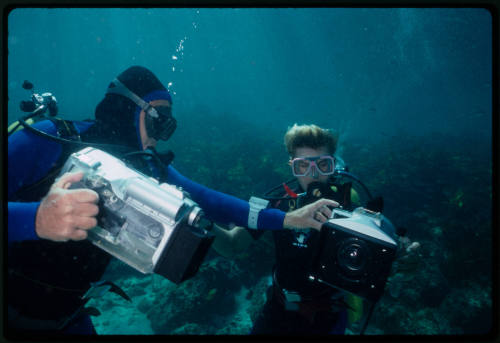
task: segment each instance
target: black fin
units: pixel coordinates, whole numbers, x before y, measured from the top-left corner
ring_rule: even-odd
[[[113,292],[119,295],[123,298],[131,302],[131,298],[125,293],[125,291],[115,284],[109,281],[107,281],[104,283],[111,286],[111,288],[109,291]]]

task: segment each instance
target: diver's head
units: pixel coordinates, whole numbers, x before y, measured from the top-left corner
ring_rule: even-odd
[[[303,190],[307,190],[310,183],[315,182],[322,182],[326,183],[329,177],[333,174],[335,167],[335,161],[334,154],[336,150],[337,141],[337,137],[328,130],[319,127],[315,125],[295,125],[289,129],[285,135],[285,144],[290,157],[289,163],[293,174],[297,179]]]
[[[140,66],[132,66],[123,72],[109,84],[105,97],[97,106],[95,114],[96,120],[109,131],[108,139],[113,140],[115,144],[122,144],[135,148],[144,149],[149,146],[154,146],[158,140],[168,140],[176,128],[176,121],[172,115],[171,108],[172,102],[171,97],[167,90],[155,75],[149,70]]]

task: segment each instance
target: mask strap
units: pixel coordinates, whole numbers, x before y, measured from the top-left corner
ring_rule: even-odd
[[[147,113],[153,117],[158,118],[159,116],[157,112],[153,107],[127,88],[117,77],[111,83],[115,86],[107,89],[106,94],[117,94],[128,98],[138,105],[142,109]]]

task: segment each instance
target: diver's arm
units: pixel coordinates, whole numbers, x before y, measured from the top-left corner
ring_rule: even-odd
[[[24,186],[30,185],[43,178],[50,169],[52,164],[57,160],[61,151],[57,144],[35,135],[27,130],[23,129],[12,134],[8,139],[8,242],[27,240],[38,239],[35,230],[35,220],[40,202],[21,202],[14,200],[17,191]],[[54,134],[57,130],[51,121],[43,121],[33,125],[39,129],[50,134]]]
[[[68,190],[71,183],[79,181],[83,177],[83,173],[66,173],[54,183],[46,197],[40,202],[31,202],[27,203],[13,202],[8,202],[8,243],[19,241],[32,240],[42,238],[61,242],[71,240],[84,240],[87,236],[87,231],[97,225],[96,216],[98,212],[97,202],[99,197],[95,191],[88,189],[80,189]]]
[[[227,224],[232,224],[240,226],[248,226],[249,203],[233,196],[229,195],[210,189],[187,178],[182,175],[171,166],[169,166],[167,182],[181,187],[188,192],[194,201],[202,208],[205,213],[212,221]],[[264,209],[259,212],[257,223],[257,228],[278,229],[282,228],[285,215],[284,212],[274,209]]]
[[[20,202],[8,202],[8,243],[18,241],[39,239],[35,231],[35,220],[37,211],[40,204],[39,202],[22,203]]]
[[[207,216],[213,221],[247,227],[254,229],[279,230],[285,228],[307,229],[312,228],[319,230],[324,222],[326,222],[332,211],[326,206],[338,207],[338,203],[334,201],[326,199],[322,199],[306,206],[291,212],[284,212],[273,208],[263,209],[259,211],[256,227],[249,227],[248,219],[250,207],[249,203],[233,196],[222,193],[208,188],[190,180],[183,176],[171,166],[169,166],[167,182],[181,187],[189,193],[194,201],[202,208]]]
[[[212,244],[212,248],[219,254],[227,258],[232,258],[239,253],[247,249],[247,248],[253,240],[251,235],[246,228],[240,226],[236,226],[231,229],[225,229],[221,227],[216,224],[214,224],[211,232],[215,234],[215,239]]]

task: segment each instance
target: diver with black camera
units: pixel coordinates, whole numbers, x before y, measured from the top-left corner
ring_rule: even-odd
[[[172,167],[173,152],[160,153],[155,150],[156,141],[169,139],[177,126],[171,110],[172,100],[168,91],[153,73],[144,67],[133,66],[123,72],[109,84],[106,94],[96,107],[94,120],[74,121],[57,118],[57,100],[49,93],[35,95],[32,84],[25,82],[24,88],[32,91],[31,104],[21,103],[21,109],[29,113],[9,128],[8,145],[8,279],[7,283],[8,315],[7,336],[43,334],[96,334],[89,316],[98,314],[98,310],[84,306],[91,297],[109,290],[129,300],[116,285],[100,281],[112,255],[119,258],[143,273],[158,273],[178,283],[194,275],[213,239],[210,229],[212,221],[280,230],[287,227],[320,227],[324,223],[312,217],[317,208],[334,201],[321,200],[299,213],[288,213],[256,206],[232,196],[215,191],[189,180]]]
[[[364,333],[374,304],[382,295],[398,246],[397,230],[387,218],[382,215],[383,201],[382,197],[373,197],[367,188],[355,175],[351,174],[342,159],[336,155],[337,137],[329,131],[314,125],[295,125],[285,133],[285,144],[290,157],[288,162],[294,178],[268,191],[263,198],[268,200],[267,206],[287,211],[299,209],[324,197],[336,201],[340,206],[319,208],[315,216],[325,222],[321,229],[277,231],[273,232],[276,259],[272,274],[272,283],[267,292],[267,301],[260,315],[254,323],[251,334],[320,334],[344,334],[348,326],[360,328],[360,333]],[[223,256],[232,257],[235,246],[244,249],[252,240],[260,237],[263,232],[241,227],[235,227],[229,230],[214,224],[215,240],[212,247]]]

